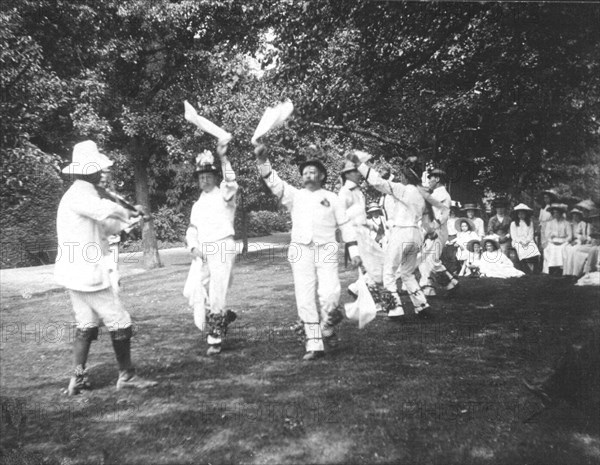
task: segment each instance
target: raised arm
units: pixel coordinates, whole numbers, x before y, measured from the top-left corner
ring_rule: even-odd
[[[235,195],[239,187],[236,181],[236,176],[231,164],[226,155],[227,149],[227,142],[223,143],[219,142],[217,149],[217,153],[220,157],[222,170],[223,180],[221,183],[220,188],[221,193],[225,201],[230,202],[235,202]]]
[[[267,156],[267,150],[264,145],[260,145],[255,148],[255,152],[257,164],[259,170],[259,174],[271,191],[288,210],[291,210],[294,198],[298,190],[280,178],[277,173],[273,170],[270,162]]]

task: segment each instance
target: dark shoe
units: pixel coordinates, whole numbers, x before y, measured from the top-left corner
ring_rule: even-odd
[[[541,385],[537,384],[533,384],[524,379],[521,380],[528,391],[540,399],[542,403],[545,407],[549,407],[555,404],[555,400],[546,392],[544,390]]]
[[[429,307],[424,308],[417,313],[417,316],[421,319],[432,319],[434,318],[434,314],[431,308],[432,307],[427,306]]]
[[[336,348],[339,344],[339,339],[336,333],[334,331],[330,336],[326,337],[324,335],[323,340],[326,347],[332,349]]]
[[[72,396],[80,394],[82,390],[91,390],[91,384],[89,383],[88,374],[87,370],[82,368],[83,367],[79,366],[75,370],[74,374],[71,378],[67,390],[67,395]]]
[[[224,317],[224,321],[226,325],[228,325],[235,321],[237,318],[237,314],[231,310],[226,310]]]
[[[308,351],[303,357],[303,361],[313,361],[324,357],[325,355],[324,351]]]
[[[156,381],[149,380],[142,378],[134,373],[128,372],[124,372],[120,374],[120,375],[116,385],[116,389],[119,390],[131,388],[136,389],[144,389],[155,386],[158,384]]]

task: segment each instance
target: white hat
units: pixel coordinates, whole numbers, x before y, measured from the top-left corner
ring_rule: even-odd
[[[98,150],[96,143],[90,140],[89,140],[76,144],[73,149],[72,162],[61,171],[66,174],[77,174],[90,175],[96,173],[112,166],[113,162]]]
[[[512,210],[515,212],[520,211],[524,211],[533,212],[533,210],[525,204],[524,203],[520,203]]]

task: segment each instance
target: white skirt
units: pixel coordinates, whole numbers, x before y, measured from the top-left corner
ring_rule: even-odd
[[[543,273],[548,273],[550,267],[563,267],[563,256],[567,243],[565,243],[558,245],[548,242],[544,250],[544,254]]]

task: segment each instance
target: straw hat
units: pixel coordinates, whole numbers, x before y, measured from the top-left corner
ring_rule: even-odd
[[[567,205],[562,203],[553,203],[546,209],[551,212],[554,210],[558,210],[562,212],[562,213],[566,213],[567,209]]]
[[[532,209],[525,204],[523,203],[521,203],[514,207],[513,211],[516,212],[520,211],[524,211],[532,213],[533,211],[533,209]]]
[[[358,170],[356,164],[351,161],[347,160],[346,160],[343,167],[341,171],[341,173],[345,173]]]
[[[480,244],[478,245],[482,246],[481,241],[477,240],[474,239],[467,242],[466,247],[469,252],[473,252],[473,249],[475,244]]]
[[[489,235],[491,236],[486,236],[482,239],[481,244],[484,249],[487,242],[489,242],[493,243],[497,251],[500,247],[499,243],[494,235]]]
[[[459,218],[455,220],[455,227],[457,232],[463,231],[461,229],[461,224],[464,222],[468,224],[469,226],[469,230],[471,231],[475,231],[476,229],[474,222],[467,218]]]
[[[596,207],[595,203],[590,199],[586,199],[581,201],[574,206],[577,208],[581,208],[590,211],[594,210]]]
[[[580,209],[576,208],[574,208],[569,211],[569,215],[572,216],[574,214],[579,214],[583,217],[585,216],[584,212]]]
[[[429,171],[428,172],[427,177],[429,178],[434,176],[442,178],[444,178],[446,177],[446,173],[444,170],[438,169],[436,168]]]
[[[468,203],[463,206],[462,211],[473,210],[481,211],[481,208],[476,204],[472,203]]]
[[[542,190],[538,195],[538,200],[541,202],[543,200],[543,196],[546,195],[550,196],[551,202],[552,203],[558,201],[559,197],[558,193],[553,189]]]
[[[96,143],[90,140],[89,140],[76,144],[73,149],[72,162],[62,170],[63,173],[68,174],[90,175],[105,170],[113,165],[112,161],[98,150]]]

